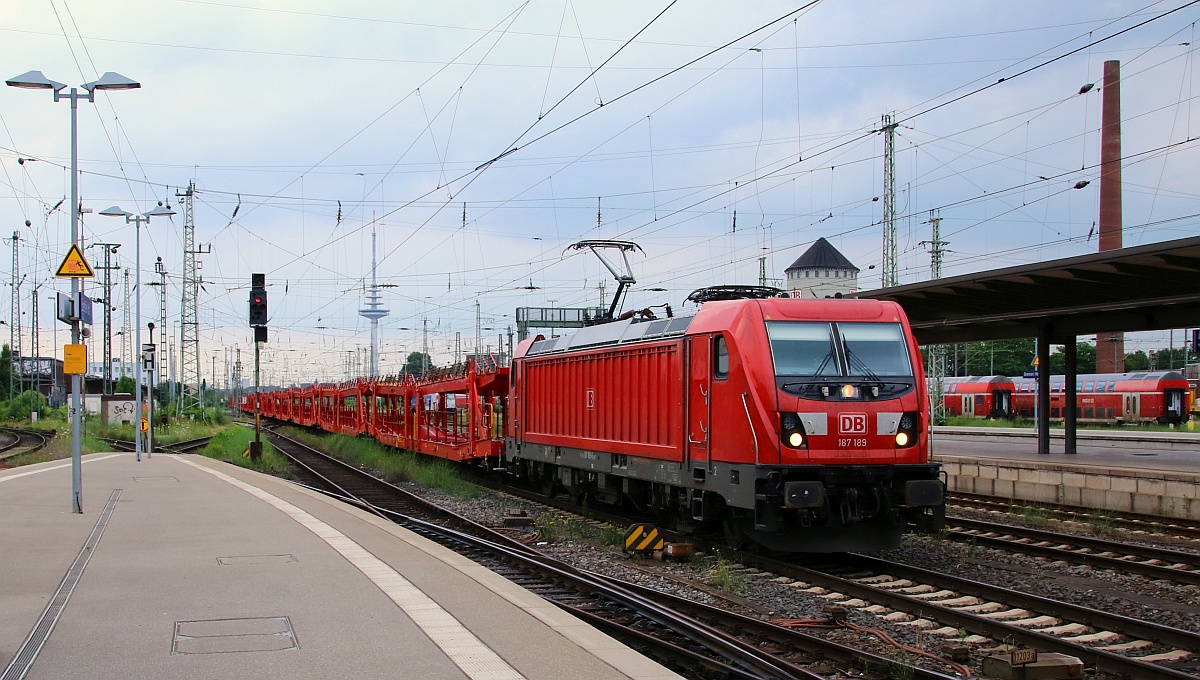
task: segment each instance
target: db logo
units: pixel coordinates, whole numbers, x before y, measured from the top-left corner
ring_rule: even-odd
[[[867,434],[867,415],[864,413],[843,413],[839,415],[839,434]]]

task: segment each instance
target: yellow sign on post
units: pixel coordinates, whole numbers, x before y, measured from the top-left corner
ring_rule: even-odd
[[[148,418],[144,417],[140,419],[140,431],[144,433],[149,432],[149,423]]]
[[[56,277],[79,278],[94,278],[94,270],[87,261],[77,244],[72,244],[67,254],[64,258],[55,274]]]
[[[87,349],[86,345],[80,344],[69,344],[64,346],[64,355],[63,370],[64,374],[73,375],[82,375],[86,373],[87,365]]]

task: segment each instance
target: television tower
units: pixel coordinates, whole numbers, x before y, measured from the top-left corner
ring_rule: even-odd
[[[377,236],[374,226],[372,232],[372,253],[371,284],[366,295],[367,302],[364,309],[359,309],[359,314],[371,321],[370,370],[369,377],[375,377],[379,375],[378,353],[378,328],[380,319],[390,314],[390,310],[381,308],[379,288],[376,277],[376,242]]]

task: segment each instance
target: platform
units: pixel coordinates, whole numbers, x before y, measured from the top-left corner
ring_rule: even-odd
[[[1051,430],[1051,454],[1038,454],[1035,431],[1016,428],[934,428],[932,458],[943,465],[951,491],[982,494],[1022,501],[1064,504],[1100,509],[1200,520],[1200,434],[1189,432],[1125,432],[1079,431],[1077,454],[1063,454],[1062,430]]]
[[[132,454],[101,453],[83,457],[84,515],[72,514],[70,461],[58,461],[0,471],[0,613],[0,677],[39,680],[62,678],[258,678],[271,679],[384,678],[584,680],[677,678],[673,673],[483,567],[384,520],[287,482],[202,457],[160,454],[138,462]]]

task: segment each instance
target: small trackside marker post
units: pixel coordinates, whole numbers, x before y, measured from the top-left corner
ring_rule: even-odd
[[[624,536],[624,549],[627,553],[634,554],[650,555],[657,550],[662,550],[664,546],[664,541],[657,527],[647,524],[637,523],[630,525]]]

